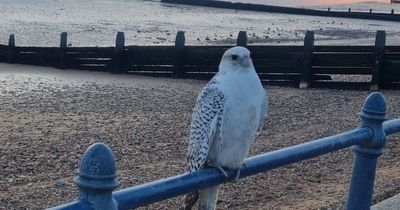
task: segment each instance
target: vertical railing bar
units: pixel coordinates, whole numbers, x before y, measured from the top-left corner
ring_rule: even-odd
[[[360,114],[361,118],[361,127],[368,127],[373,129],[373,136],[369,142],[353,146],[352,148],[355,153],[352,175],[346,208],[348,210],[361,209],[359,210],[369,209],[372,203],[371,203],[374,185],[375,176],[377,164],[377,159],[383,152],[383,148],[386,142],[386,135],[383,127],[383,123],[386,119],[387,112],[385,99],[382,94],[376,92],[370,95],[366,100],[363,106],[362,111]]]

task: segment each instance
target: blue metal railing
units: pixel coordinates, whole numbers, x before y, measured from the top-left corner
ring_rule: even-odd
[[[245,159],[245,165],[241,170],[240,177],[245,177],[321,155],[345,148],[352,147],[356,155],[354,162],[352,176],[347,203],[347,209],[370,209],[377,159],[382,154],[387,135],[400,132],[400,119],[384,122],[386,115],[386,103],[381,93],[373,93],[366,100],[360,113],[361,119],[361,127],[345,133],[266,153]],[[113,192],[112,191],[117,185],[116,179],[115,164],[93,165],[91,159],[100,160],[104,155],[114,161],[108,147],[102,144],[94,144],[86,151],[75,181],[80,188],[80,193],[78,200],[52,209],[130,209],[135,208],[181,195],[207,187],[224,183],[233,180],[235,175],[235,171],[229,171],[226,179],[218,170],[211,168],[181,175]],[[86,171],[100,171],[100,174],[88,175]],[[90,183],[88,186],[84,181]],[[103,160],[99,162],[108,162]]]

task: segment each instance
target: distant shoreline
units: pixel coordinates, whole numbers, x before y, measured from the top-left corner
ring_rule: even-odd
[[[199,0],[161,0],[161,2],[168,3],[177,4],[181,4],[199,6],[219,8],[241,10],[274,13],[279,13],[300,15],[319,16],[327,17],[350,18],[361,19],[376,20],[389,21],[400,22],[400,14],[395,14],[393,9],[391,14],[385,13],[376,13],[371,10],[368,12],[355,12],[350,9],[346,12],[342,11],[320,10],[315,9],[301,8],[282,6],[277,6],[261,4],[244,3],[223,1],[205,0],[197,1]]]

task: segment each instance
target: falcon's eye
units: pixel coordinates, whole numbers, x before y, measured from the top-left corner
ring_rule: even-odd
[[[236,55],[232,55],[232,60],[237,60],[238,58],[238,56]]]

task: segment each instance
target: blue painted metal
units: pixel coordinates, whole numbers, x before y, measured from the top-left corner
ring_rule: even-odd
[[[386,104],[382,95],[378,93],[373,93],[367,99],[360,114],[362,120],[360,128],[341,134],[270,152],[245,159],[245,165],[241,170],[241,177],[245,177],[321,155],[352,146],[356,154],[348,200],[347,209],[369,209],[371,199],[376,166],[376,159],[381,153],[386,140],[386,135],[400,132],[400,119],[388,121],[382,124],[386,116]],[[115,174],[115,163],[111,152],[107,146],[100,144],[100,149],[92,155],[87,155],[93,146],[84,155],[79,171],[79,175],[75,180],[81,191],[79,200],[52,209],[115,209],[118,202],[118,209],[130,209],[135,208],[184,194],[203,188],[227,182],[234,179],[236,171],[228,171],[228,178],[221,175],[217,169],[211,168],[196,172],[181,175],[117,191],[111,194],[110,192],[118,185]],[[81,165],[93,165],[93,160],[85,156],[94,156],[102,171],[95,168],[87,169]],[[102,208],[101,203],[103,199],[108,203],[113,203],[113,208]],[[85,176],[92,171],[101,171],[102,176]],[[107,197],[90,192],[87,188],[96,192],[107,191]],[[82,194],[90,194],[90,196],[82,196]],[[104,188],[100,186],[109,186]]]
[[[93,209],[91,204],[88,201],[84,200],[78,200],[58,206],[56,207],[46,209],[48,210],[91,210]]]
[[[399,133],[400,131],[400,119],[396,119],[394,120],[386,121],[383,126],[384,130],[386,134],[387,135],[391,135],[397,133]]]
[[[108,210],[118,210],[118,205],[112,195],[112,191],[119,185],[116,174],[115,160],[109,147],[104,144],[96,143],[89,147],[84,154],[81,160],[78,174],[74,179],[74,181],[80,190],[79,196],[77,201],[61,206],[53,208],[53,210],[66,209],[85,209]]]
[[[367,142],[353,146],[352,148],[356,155],[354,160],[352,176],[350,186],[346,208],[348,210],[358,209],[361,210],[366,210],[370,209],[377,163],[377,159],[383,152],[383,148],[386,142],[386,135],[383,127],[383,123],[386,118],[387,113],[385,100],[382,94],[375,92],[368,97],[363,106],[361,114],[360,112],[361,120],[361,127],[367,127],[373,130],[373,137]]]
[[[236,174],[236,171],[228,171],[228,178],[226,178],[214,168],[209,169],[165,179],[146,184],[124,189],[113,193],[114,197],[117,201],[119,205],[119,209],[131,209],[184,194],[199,189],[227,182],[233,180]],[[286,148],[256,156],[246,159],[245,164],[240,173],[243,178],[261,172],[304,160],[308,158],[314,157],[351,146],[357,144],[368,141],[373,135],[372,130],[368,128],[359,128],[359,129],[334,136]]]

